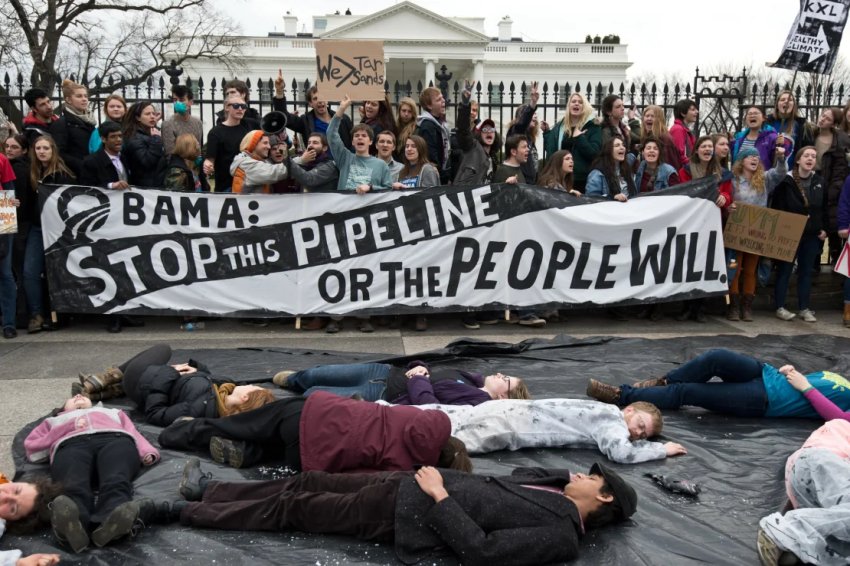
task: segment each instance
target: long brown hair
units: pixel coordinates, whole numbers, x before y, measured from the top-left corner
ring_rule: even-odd
[[[77,177],[61,158],[58,147],[53,137],[49,135],[42,135],[35,139],[30,148],[30,178],[32,190],[37,193],[38,184],[45,178],[51,175],[58,174],[64,174],[72,178]],[[51,146],[52,152],[50,160],[46,166],[39,161],[36,156],[35,147],[40,141],[45,141]]]
[[[274,393],[267,389],[257,389],[247,394],[247,400],[238,406],[226,407],[226,414],[220,416],[229,416],[253,410],[272,402],[275,401]]]
[[[32,512],[24,517],[13,521],[7,520],[6,523],[9,533],[17,535],[25,535],[30,534],[42,528],[50,523],[50,511],[49,506],[55,498],[63,493],[63,489],[61,485],[52,481],[48,476],[40,476],[27,482],[33,484],[37,493]]]
[[[404,142],[416,131],[416,118],[418,113],[416,103],[411,97],[405,97],[400,100],[398,106],[399,113],[398,126],[398,144],[399,148],[404,148]],[[403,106],[408,106],[412,111],[412,117],[409,123],[402,123],[400,115],[400,111]]]
[[[567,150],[559,150],[553,154],[545,164],[538,178],[538,185],[543,187],[550,188],[562,187],[568,192],[574,188],[573,173],[564,173],[563,168],[563,162],[566,157],[572,153]]]
[[[430,163],[428,159],[428,150],[426,141],[421,136],[413,135],[406,140],[413,142],[418,152],[418,157],[416,162],[412,167],[404,155],[405,148],[402,148],[402,156],[404,159],[404,164],[399,173],[399,179],[418,176],[425,164]]]
[[[721,175],[722,171],[721,167],[715,155],[712,152],[712,156],[707,164],[703,165],[699,158],[698,148],[706,141],[712,141],[712,148],[714,144],[711,135],[703,135],[697,139],[691,152],[689,166],[691,177],[693,179],[697,179],[713,175],[719,179]]]
[[[150,100],[143,100],[133,104],[125,114],[123,121],[123,135],[125,143],[129,141],[137,132],[142,129],[138,121],[145,109],[149,106],[155,106]]]

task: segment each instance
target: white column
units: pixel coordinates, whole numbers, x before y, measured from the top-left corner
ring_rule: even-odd
[[[423,88],[427,88],[431,82],[436,86],[437,82],[435,76],[435,65],[437,61],[436,59],[424,59],[426,66],[425,75],[425,79],[423,83]]]
[[[486,85],[484,85],[484,60],[473,60],[474,66],[474,70],[473,77],[474,81],[482,84],[482,88],[486,88]]]

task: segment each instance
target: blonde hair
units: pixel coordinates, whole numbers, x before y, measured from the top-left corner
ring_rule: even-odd
[[[651,111],[654,117],[653,124],[649,131],[646,130],[643,120],[641,120],[640,131],[640,136],[643,144],[646,138],[651,137],[657,140],[663,139],[668,134],[668,130],[666,122],[666,116],[663,109],[659,106],[655,105],[650,105],[644,108],[642,116]]]
[[[750,186],[756,193],[761,194],[765,192],[765,171],[760,159],[759,159],[757,167],[750,181]],[[737,184],[739,178],[743,177],[744,170],[742,165],[745,158],[736,160],[731,169]]]
[[[571,126],[578,127],[582,126],[589,121],[594,112],[592,105],[582,93],[574,92],[568,98],[565,108],[565,112],[561,122],[565,131],[571,130]],[[569,107],[572,100],[575,96],[579,97],[582,102],[582,113],[577,124],[571,124]]]
[[[43,135],[35,139],[30,147],[30,178],[32,190],[37,193],[39,183],[46,177],[58,173],[64,174],[72,178],[76,178],[76,175],[67,166],[60,155],[59,149],[53,137],[49,135]],[[46,166],[37,159],[35,149],[36,145],[41,141],[45,141],[51,146],[52,152],[51,157]]]
[[[509,390],[508,395],[508,399],[514,399],[529,400],[532,398],[525,382],[520,378],[516,378],[516,385]]]
[[[649,414],[653,425],[653,436],[657,436],[661,434],[663,429],[663,421],[661,412],[654,404],[643,401],[639,401],[630,404],[626,408],[630,407],[635,411],[641,411]]]
[[[247,394],[247,400],[243,403],[239,405],[225,408],[226,414],[220,416],[229,416],[253,410],[272,402],[275,401],[275,397],[271,391],[267,389],[257,389]]]
[[[192,160],[200,154],[198,139],[191,133],[184,133],[177,137],[175,144],[173,153],[185,160]]]
[[[61,84],[61,88],[63,95],[64,99],[67,100],[78,90],[83,89],[89,92],[86,86],[77,83],[69,79],[64,79]]]

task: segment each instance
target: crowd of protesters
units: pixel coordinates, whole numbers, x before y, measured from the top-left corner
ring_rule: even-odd
[[[3,337],[16,337],[16,312],[25,306],[30,334],[51,328],[44,289],[44,257],[37,194],[39,183],[79,183],[119,191],[134,185],[190,192],[275,193],[341,191],[362,194],[375,190],[424,190],[441,185],[530,184],[581,196],[625,202],[637,195],[708,176],[718,178],[717,205],[724,220],[740,202],[809,216],[793,263],[776,261],[775,316],[783,320],[818,321],[810,305],[811,284],[825,244],[832,264],[837,260],[850,228],[850,184],[848,180],[849,108],[825,108],[815,124],[801,118],[792,92],[782,91],[769,113],[756,106],[745,109],[742,131],[695,136],[698,106],[686,98],[675,103],[670,127],[664,110],[656,105],[627,109],[621,97],[611,94],[602,100],[600,117],[582,93],[571,93],[561,116],[553,125],[537,119],[538,85],[532,82],[527,102],[517,109],[502,141],[492,118],[481,118],[468,81],[459,101],[455,129],[448,127],[444,94],[435,87],[424,88],[418,99],[402,98],[395,114],[388,98],[362,102],[357,125],[351,118],[350,100],[344,99],[334,111],[313,86],[307,93],[309,111],[302,115],[287,108],[282,71],[274,82],[273,108],[284,117],[286,126],[272,133],[261,130],[261,115],[251,107],[246,83],[235,79],[224,84],[223,106],[205,140],[201,121],[192,114],[193,92],[183,84],[172,87],[173,114],[165,120],[151,101],[143,100],[129,106],[119,94],[109,95],[103,102],[104,121],[97,125],[85,86],[66,80],[62,83],[63,102],[57,110],[48,93],[35,87],[23,95],[29,109],[19,129],[9,120],[0,161],[0,183],[14,191],[19,207],[19,233],[0,241]],[[728,320],[752,321],[757,281],[763,276],[766,261],[755,254],[727,250],[730,272]],[[540,326],[559,318],[558,312],[520,311],[510,318],[521,325]],[[687,301],[676,319],[705,321],[703,299]],[[337,332],[342,320],[314,318],[304,329]],[[797,271],[797,313],[785,305],[791,276]],[[490,312],[462,319],[467,329],[499,319]],[[850,278],[844,284],[843,325],[850,327]],[[112,315],[107,328],[113,332],[140,321]],[[637,317],[658,320],[662,315],[658,304],[638,311]],[[373,320],[357,318],[360,331],[373,332]],[[415,329],[427,330],[427,318],[415,316]],[[624,309],[612,309],[613,316],[625,318]]]

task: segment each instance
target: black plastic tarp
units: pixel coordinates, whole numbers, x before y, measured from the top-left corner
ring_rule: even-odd
[[[628,523],[587,533],[577,564],[757,564],[756,533],[759,518],[780,508],[784,502],[783,462],[821,422],[792,419],[740,419],[689,409],[666,414],[663,440],[673,440],[687,446],[688,456],[630,466],[609,463],[639,491],[638,513]],[[217,376],[244,382],[268,381],[280,369],[300,369],[319,364],[377,360],[401,363],[409,359],[423,359],[435,364],[487,372],[498,371],[526,378],[534,397],[584,397],[585,382],[592,377],[615,383],[659,375],[709,348],[724,347],[748,353],[773,364],[793,363],[801,371],[828,370],[850,376],[850,340],[831,336],[711,336],[659,340],[619,338],[574,339],[568,336],[510,344],[460,340],[443,349],[404,358],[389,358],[375,355],[283,349],[196,350],[175,352],[174,362],[191,357],[207,363]],[[172,525],[147,527],[134,539],[75,556],[58,547],[49,532],[31,537],[5,536],[0,545],[32,552],[62,552],[63,563],[100,565],[193,563],[200,564],[395,564],[392,548],[343,538],[292,533],[267,533],[194,530]],[[515,466],[545,466],[583,471],[604,456],[593,450],[536,449],[492,454],[473,458],[477,473],[506,474]],[[141,474],[136,481],[137,495],[174,500],[186,454],[164,450],[162,461]],[[704,492],[696,499],[668,493],[643,476],[648,471],[700,482]],[[281,469],[273,465],[245,470],[223,468],[202,455],[203,468],[212,471],[217,479],[269,479],[280,476]],[[13,448],[18,477],[39,468],[23,460],[22,440],[35,422],[17,434]],[[155,443],[160,429],[142,423],[138,413],[130,412],[143,434]],[[449,558],[427,564],[454,564]]]

